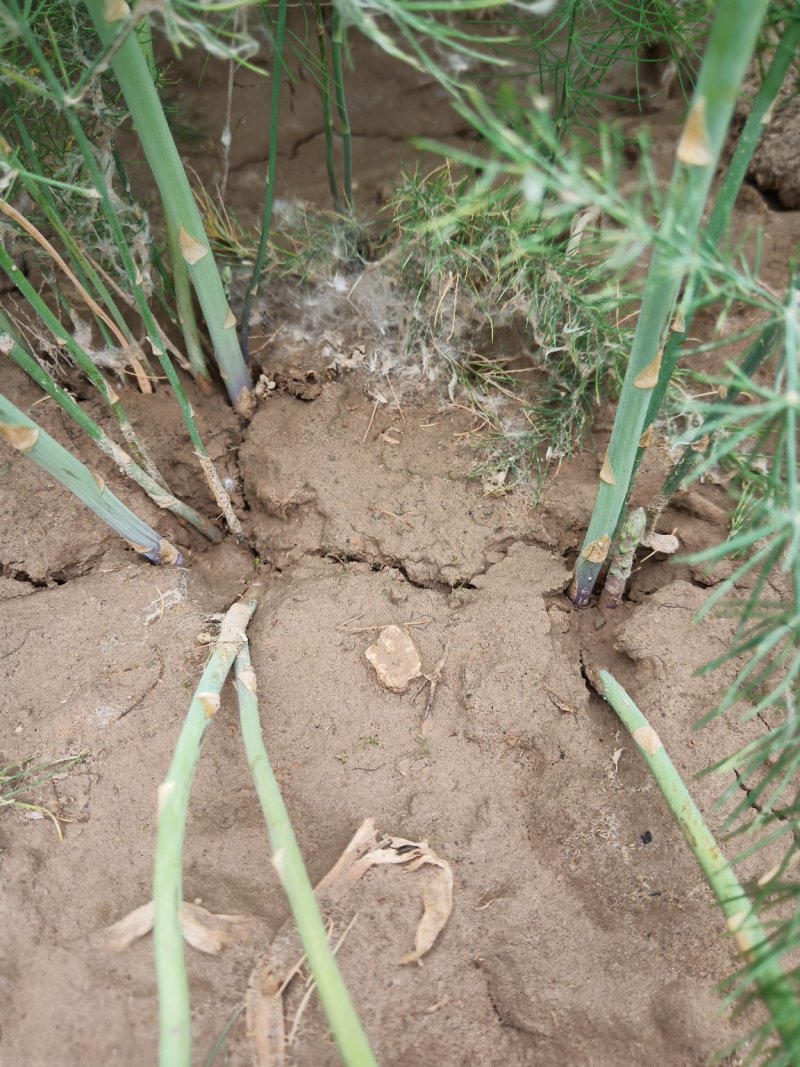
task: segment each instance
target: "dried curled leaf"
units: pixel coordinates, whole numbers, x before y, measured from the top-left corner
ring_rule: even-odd
[[[436,870],[428,872],[427,881],[423,888],[423,914],[418,924],[415,937],[415,949],[401,957],[400,963],[421,962],[421,957],[430,950],[449,919],[453,904],[453,878],[452,871],[448,863],[442,860],[423,842],[419,847],[425,850],[418,860],[412,861],[409,865],[409,870],[416,870],[425,865],[432,865]]]
[[[233,945],[248,940],[255,929],[253,917],[245,914],[215,914],[196,904],[184,902],[181,911],[181,923],[184,937],[188,944],[204,953],[216,955]]]
[[[102,933],[104,945],[107,949],[117,952],[122,951],[138,940],[147,935],[153,928],[155,911],[154,902],[151,901],[135,909],[126,916],[105,929]]]
[[[373,866],[390,865],[414,872],[425,867],[425,880],[422,891],[423,913],[416,930],[414,949],[401,958],[400,963],[420,961],[433,945],[449,918],[453,900],[453,876],[450,866],[430,849],[426,841],[413,842],[400,838],[388,837],[378,840],[373,819],[365,819],[335,865],[317,885],[315,892],[322,914],[340,911],[339,905],[346,894]],[[286,1062],[286,1032],[285,1013],[295,977],[300,971],[303,960],[302,949],[295,932],[288,922],[278,933],[252,972],[246,996],[247,1028],[255,1067],[282,1067]],[[278,867],[281,859],[277,854],[274,861]]]
[[[214,955],[220,954],[227,947],[248,939],[253,932],[255,922],[251,916],[240,914],[215,914],[196,904],[183,902],[181,910],[181,923],[183,935],[188,944],[202,952]],[[117,952],[122,951],[146,935],[153,929],[155,916],[155,903],[151,901],[134,910],[122,919],[102,931],[102,940],[107,949]]]

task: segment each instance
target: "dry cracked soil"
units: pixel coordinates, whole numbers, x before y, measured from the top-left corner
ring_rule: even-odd
[[[215,398],[191,396],[213,460],[232,481],[248,544],[209,547],[118,481],[50,404],[21,375],[4,367],[4,391],[109,478],[116,491],[185,549],[183,568],[157,571],[122,546],[47,477],[11,454],[0,455],[0,700],[2,764],[83,754],[82,760],[28,796],[58,817],[64,840],[42,813],[7,808],[0,818],[2,1061],[12,1067],[135,1067],[156,1062],[157,1002],[150,938],[112,953],[100,932],[150,898],[157,794],[208,650],[201,640],[259,569],[265,596],[249,628],[265,738],[312,880],[329,870],[363,820],[371,816],[381,832],[428,843],[454,872],[453,914],[421,965],[398,962],[412,946],[421,908],[419,872],[376,868],[355,885],[345,910],[356,919],[337,957],[381,1065],[491,1067],[705,1066],[758,1018],[731,1021],[714,990],[735,964],[709,891],[630,739],[585,680],[592,666],[614,669],[654,724],[714,829],[725,816],[713,803],[729,782],[693,776],[767,726],[721,719],[699,733],[692,726],[726,686],[725,671],[699,679],[694,672],[726,647],[730,623],[722,618],[692,626],[715,578],[659,557],[640,563],[627,601],[615,612],[575,611],[563,593],[594,494],[606,426],[600,418],[595,445],[551,474],[538,504],[523,487],[497,497],[471,476],[481,442],[472,418],[435,384],[378,382],[365,370],[333,368],[320,339],[293,331],[274,341],[264,368],[276,384],[246,427]],[[232,687],[227,687],[203,749],[191,800],[185,859],[185,897],[215,912],[250,915],[249,936],[217,956],[188,949],[196,1064],[205,1060],[244,994],[253,965],[288,917],[242,748]],[[403,90],[404,115],[385,105],[383,59],[366,49],[365,89],[352,98],[362,196],[367,202],[393,172],[405,132],[431,122],[439,136],[460,136],[458,121],[418,78]],[[178,492],[209,513],[209,502],[167,391],[143,398],[128,388],[125,402]],[[429,689],[392,693],[381,685],[364,652],[388,623],[406,628],[428,673],[441,666],[426,718]],[[247,206],[262,172],[254,151],[265,122],[246,97],[253,89],[245,73],[238,93],[230,196]],[[313,197],[320,167],[303,159],[321,141],[313,109],[291,93],[285,187]],[[720,539],[725,493],[712,485],[665,516],[689,552]],[[739,219],[765,227],[766,272],[778,280],[798,231],[797,215],[743,198]],[[318,1003],[311,997],[287,1054],[297,1067],[325,1067],[339,1062]],[[200,103],[218,98],[225,70],[212,64],[201,92],[183,101],[186,122],[214,123]],[[227,1033],[224,1062],[239,1067],[253,1062],[241,1014]],[[219,159],[208,152],[197,164],[218,175]],[[674,136],[676,118],[661,120],[664,140]],[[95,400],[77,384],[80,401],[99,414]]]

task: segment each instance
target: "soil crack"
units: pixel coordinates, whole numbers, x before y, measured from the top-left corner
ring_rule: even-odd
[[[0,563],[0,577],[7,578],[12,580],[30,585],[34,590],[46,589],[66,584],[67,579],[58,577],[54,575],[47,575],[43,578],[36,578],[24,570],[15,568],[5,564]]]
[[[345,566],[349,564],[367,564],[373,572],[379,572],[386,569],[394,569],[402,576],[405,581],[416,588],[427,589],[448,594],[457,589],[475,590],[477,588],[470,579],[458,580],[451,583],[441,579],[421,579],[413,577],[409,571],[409,565],[396,557],[372,558],[364,553],[339,553],[331,551],[320,551],[307,554],[329,562],[335,562]],[[481,570],[478,574],[485,573]]]

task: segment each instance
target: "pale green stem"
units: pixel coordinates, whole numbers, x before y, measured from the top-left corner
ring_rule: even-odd
[[[666,752],[660,739],[627,693],[610,673],[600,670],[599,677],[602,693],[624,724],[653,775],[688,845],[698,862],[725,916],[728,929],[734,939],[761,998],[769,1011],[777,1033],[786,1050],[796,1050],[800,1033],[800,1009],[795,990],[772,951],[770,942],[754,908],[705,823],[699,810]]]
[[[665,336],[697,237],[703,211],[737,97],[763,20],[768,0],[719,0],[697,86],[677,152],[677,161],[668,193],[657,245],[653,253],[633,343],[591,521],[576,566],[571,596],[578,607],[587,604],[606,557],[628,494],[652,393],[658,381]],[[673,250],[683,244],[687,253],[680,256]]]
[[[284,888],[320,999],[343,1062],[349,1067],[377,1067],[367,1036],[355,1010],[332,951],[325,926],[262,736],[257,696],[256,677],[251,664],[248,641],[244,640],[236,660],[236,676],[242,736],[250,769],[270,836],[274,864]]]
[[[749,165],[800,42],[800,4],[793,15],[787,15],[787,22],[768,69],[753,101],[743,129],[737,140],[736,147],[720,187],[703,239],[712,248],[719,243],[729,224],[735,204]],[[644,425],[645,431],[656,419],[691,326],[702,286],[700,277],[696,274],[688,279],[681,303],[683,318],[679,329],[671,329],[665,346],[657,384],[651,396]],[[639,446],[631,481],[632,485],[644,454],[645,448]],[[673,485],[670,496],[678,485]]]
[[[330,92],[330,75],[325,27],[320,0],[313,0],[320,61],[320,87],[325,146],[326,169],[334,210],[338,212],[342,211],[341,197],[337,184],[334,153],[334,129],[332,115]]]
[[[139,518],[106,487],[104,481],[56,441],[4,396],[0,395],[0,437],[22,454],[36,463],[79,499],[152,564],[181,564],[182,557],[176,548]]]
[[[192,508],[175,497],[149,475],[122,449],[103,430],[84,410],[78,402],[52,378],[42,366],[14,340],[11,323],[0,309],[0,331],[5,331],[9,335],[10,346],[0,334],[0,351],[8,351],[8,355],[59,404],[62,409],[92,438],[103,453],[107,456],[129,477],[144,490],[153,502],[189,523],[210,540],[218,543],[221,539],[220,531],[214,525]]]
[[[204,393],[210,393],[212,387],[208,368],[203,351],[192,296],[191,285],[187,266],[181,254],[177,233],[170,216],[166,214],[165,218],[172,278],[175,291],[175,306],[184,341],[186,354],[193,374],[199,386]]]
[[[338,9],[334,6],[332,14],[332,60],[335,96],[343,148],[343,183],[345,200],[349,211],[352,212],[354,205],[352,183],[352,135],[344,85],[344,63],[343,59],[345,32]]]
[[[249,335],[251,307],[257,293],[266,258],[270,232],[277,170],[280,90],[283,74],[287,8],[287,0],[279,0],[278,18],[274,44],[274,53],[271,89],[271,103],[267,173],[260,236],[252,274],[243,305],[241,324],[241,337],[243,350],[246,356],[249,349]]]
[[[145,446],[136,433],[116,393],[111,389],[102,373],[61,323],[35,288],[17,267],[0,243],[0,265],[27,301],[39,319],[64,346],[111,409],[127,442],[137,455],[146,471],[155,481],[167,485]]]
[[[791,543],[786,552],[786,560],[783,569],[787,571],[792,567],[790,561],[797,561],[800,556],[800,487],[798,483],[797,444],[798,421],[797,414],[800,407],[800,376],[798,372],[798,360],[800,356],[800,292],[796,278],[789,290],[784,317],[785,354],[784,363],[786,376],[784,440],[785,444],[787,501],[789,512],[794,518],[794,526]],[[800,612],[800,583],[794,582],[793,587],[796,611]]]
[[[167,213],[176,227],[182,251],[205,318],[220,371],[234,408],[242,414],[251,414],[253,405],[250,377],[243,359],[236,332],[235,319],[229,306],[195,199],[137,38],[131,34],[111,56],[111,66],[122,92]],[[104,47],[111,44],[125,23],[106,21],[107,6],[103,0],[84,0],[91,19]]]
[[[154,947],[159,999],[159,1067],[191,1067],[191,1005],[184,953],[181,915],[183,900],[183,852],[189,797],[204,735],[219,706],[221,690],[244,640],[247,626],[257,606],[261,593],[260,583],[255,582],[225,615],[213,650],[195,692],[175,749],[173,760],[158,793],[159,812],[154,871]]]
[[[622,526],[600,600],[600,606],[604,608],[616,608],[621,602],[631,574],[636,549],[645,532],[646,524],[646,514],[644,508],[637,508],[630,512]]]

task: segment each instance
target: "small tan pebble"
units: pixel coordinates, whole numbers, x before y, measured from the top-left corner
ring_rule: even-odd
[[[366,649],[365,656],[374,668],[381,684],[393,692],[402,693],[406,691],[411,681],[421,675],[421,660],[418,652],[407,631],[395,625],[390,625],[381,631],[375,643]]]

